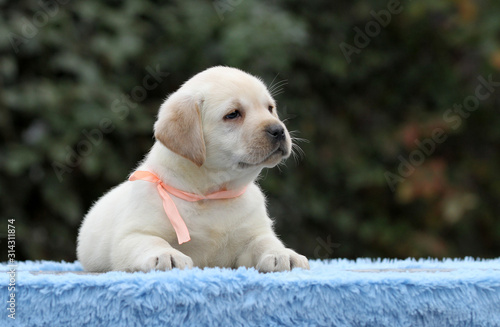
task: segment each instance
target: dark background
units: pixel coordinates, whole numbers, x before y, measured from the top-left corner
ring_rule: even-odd
[[[262,77],[267,84],[282,82],[282,93],[276,96],[281,117],[287,119],[288,128],[307,141],[299,143],[305,154],[297,163],[290,158],[284,168],[264,171],[260,183],[268,197],[270,215],[276,218],[276,230],[286,244],[311,258],[346,257],[494,257],[500,254],[500,31],[500,5],[498,1],[366,1],[261,1],[239,0],[202,1],[84,1],[54,0],[12,1],[0,0],[0,229],[2,261],[7,260],[7,219],[15,219],[16,259],[75,260],[75,244],[78,227],[88,208],[108,189],[124,180],[153,144],[152,127],[160,102],[192,75],[214,65],[232,65]],[[143,84],[147,75],[156,76],[154,87]]]

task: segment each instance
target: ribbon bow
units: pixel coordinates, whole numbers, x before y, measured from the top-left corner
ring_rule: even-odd
[[[136,171],[129,177],[129,181],[143,180],[156,184],[158,192],[163,202],[163,207],[176,233],[178,239],[178,243],[181,244],[190,241],[190,237],[188,229],[184,221],[179,213],[175,204],[170,195],[171,195],[189,202],[194,202],[202,200],[210,200],[235,198],[245,193],[247,186],[239,190],[219,191],[209,194],[205,196],[186,192],[165,184],[161,180],[158,176],[151,172],[147,171]]]

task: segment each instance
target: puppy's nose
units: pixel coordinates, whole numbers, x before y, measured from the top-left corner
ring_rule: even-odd
[[[285,137],[285,131],[282,125],[278,124],[275,124],[267,126],[266,131],[269,137],[273,140],[280,141],[284,139]]]

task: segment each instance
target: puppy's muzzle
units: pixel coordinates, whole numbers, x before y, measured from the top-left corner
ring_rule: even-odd
[[[262,127],[264,127],[256,138],[254,139],[253,146],[249,148],[246,156],[242,157],[243,160],[238,163],[240,168],[245,168],[259,165],[263,165],[267,167],[271,167],[277,164],[281,160],[287,158],[290,154],[290,142],[288,133],[285,127],[279,123],[270,123]]]
[[[286,139],[285,135],[285,131],[284,127],[279,124],[271,124],[273,125],[268,125],[266,129],[266,132],[271,141],[271,142],[275,142],[277,143],[281,142]]]
[[[287,142],[286,131],[282,124],[274,123],[276,124],[271,124],[266,127],[265,130],[268,139],[271,145],[274,149],[273,154],[277,153],[281,153],[282,156],[287,157],[289,153]]]

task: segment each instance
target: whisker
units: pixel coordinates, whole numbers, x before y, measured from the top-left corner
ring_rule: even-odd
[[[301,132],[297,130],[291,130],[293,131],[289,131],[289,133],[293,141],[309,143],[309,140],[302,138],[296,137],[296,134],[298,134]]]
[[[287,80],[284,80],[277,83],[270,88],[269,87],[269,92],[272,93],[274,93],[279,90],[288,83]]]
[[[272,87],[274,82],[278,76],[279,74],[278,72],[275,77],[273,79],[268,87],[268,89]]]
[[[278,87],[283,86],[288,84],[288,80],[284,79],[286,80],[282,80],[278,82],[270,88],[272,90],[277,88]]]
[[[279,172],[282,173],[282,167],[285,168],[287,168],[287,165],[286,160],[282,160],[281,163],[280,161],[276,167],[278,167]]]
[[[284,79],[280,81],[275,84],[274,86],[280,85],[284,85],[288,83],[288,80],[286,79]]]
[[[303,142],[304,143],[308,143],[310,142],[306,139],[294,136],[300,132],[296,130],[294,130],[289,132],[289,133],[291,137],[292,144],[292,149],[291,153],[293,157],[296,164],[298,165],[299,161],[303,159],[305,156],[305,152],[297,143]]]
[[[288,82],[287,80],[283,80],[279,82],[278,82],[274,85],[273,86],[268,88],[270,93],[272,94],[279,90],[284,86],[288,84]]]
[[[270,94],[271,92],[272,94],[278,92],[283,89],[282,86],[275,86],[274,88],[270,90]]]
[[[274,97],[276,97],[284,92],[284,90],[282,89],[280,89],[270,94]]]
[[[301,160],[305,157],[305,153],[304,151],[301,147],[296,144],[292,144],[292,152],[293,156],[296,161],[297,165],[298,163],[298,161]]]
[[[295,137],[291,136],[293,142],[294,141],[299,142],[310,143],[310,141],[306,139],[302,138]]]

